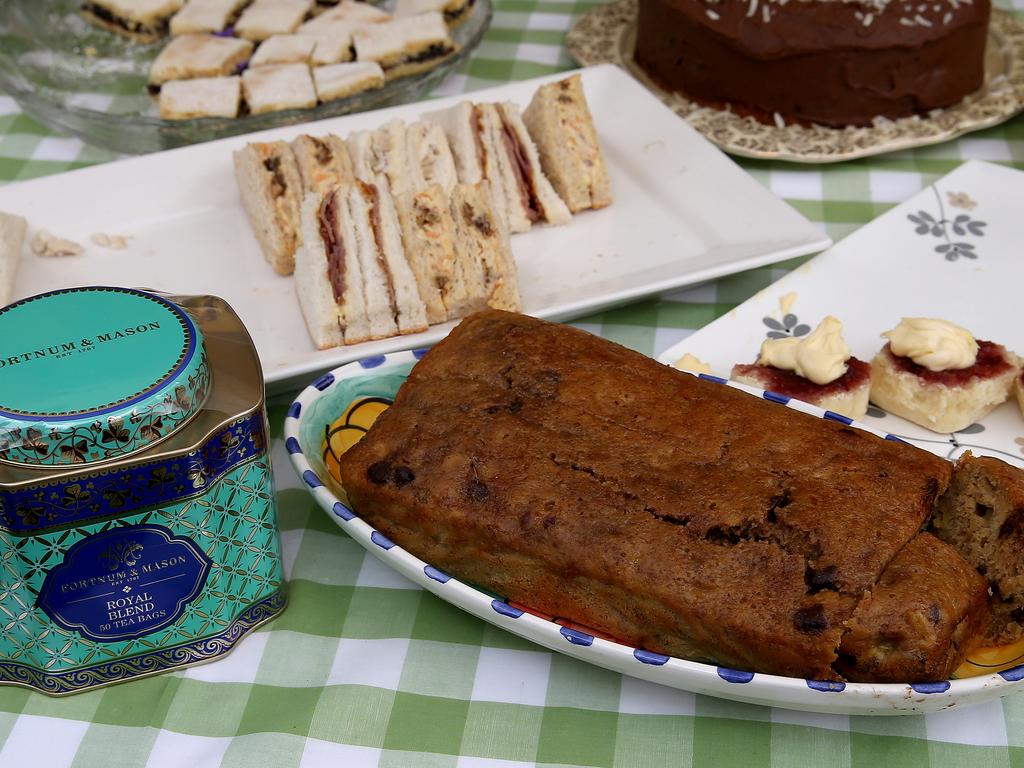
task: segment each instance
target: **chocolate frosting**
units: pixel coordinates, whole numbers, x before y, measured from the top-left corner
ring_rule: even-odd
[[[717,0],[640,0],[635,58],[640,66],[661,85],[712,105],[732,104],[737,110],[771,123],[775,112],[790,120],[834,126],[870,124],[876,116],[898,118],[949,106],[981,86],[990,0],[931,0],[927,2],[844,2],[840,0]]]

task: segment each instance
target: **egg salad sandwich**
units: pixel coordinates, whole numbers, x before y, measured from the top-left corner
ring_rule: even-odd
[[[233,154],[234,170],[243,205],[255,235],[266,258],[276,272],[283,275],[293,274],[296,248],[302,243],[300,213],[303,196],[303,180],[290,146],[282,141],[251,143]]]
[[[472,285],[467,284],[466,267],[458,261],[471,253],[466,248],[458,249],[456,242],[456,228],[450,206],[450,197],[439,184],[431,184],[418,191],[405,193],[396,198],[396,207],[401,227],[406,258],[415,276],[420,295],[424,303],[428,322],[432,324],[458,318],[486,307],[486,296],[480,265],[470,264],[468,277],[472,283],[474,273],[478,277]]]
[[[501,217],[497,215],[491,188],[487,181],[476,184],[458,184],[451,193],[450,206],[455,226],[456,261],[469,295],[483,296],[487,306],[496,309],[518,312],[521,308],[516,265],[511,249],[508,230]]]
[[[558,82],[540,86],[523,115],[523,120],[538,148],[541,164],[556,191],[573,213],[589,208],[598,209],[612,203],[611,185],[594,124],[583,90],[581,78],[578,74]]]
[[[334,187],[351,183],[356,180],[346,144],[339,136],[331,135],[317,137],[302,135],[290,142],[299,172],[304,193],[314,192],[323,193]]]

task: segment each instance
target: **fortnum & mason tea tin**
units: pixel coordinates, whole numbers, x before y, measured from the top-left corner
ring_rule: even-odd
[[[228,652],[243,635],[285,608],[285,590],[268,447],[263,379],[255,349],[243,325],[225,301],[214,297],[176,297],[123,288],[87,287],[50,292],[0,308],[0,683],[19,684],[52,694],[65,694],[213,659]]]

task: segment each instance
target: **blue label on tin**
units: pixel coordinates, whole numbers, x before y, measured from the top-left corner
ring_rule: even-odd
[[[114,528],[82,540],[68,550],[63,561],[47,574],[38,597],[39,607],[58,625],[99,643],[136,638],[161,629],[178,619],[190,601],[196,598],[204,586],[212,564],[204,552],[190,539],[176,536],[164,526],[147,524]]]

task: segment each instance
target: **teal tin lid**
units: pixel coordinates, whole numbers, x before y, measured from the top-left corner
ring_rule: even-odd
[[[0,309],[0,461],[22,465],[48,466],[95,463],[120,458],[147,448],[174,433],[199,411],[210,389],[210,373],[201,332],[186,311],[158,295],[126,288],[92,286],[54,291],[23,300]]]

